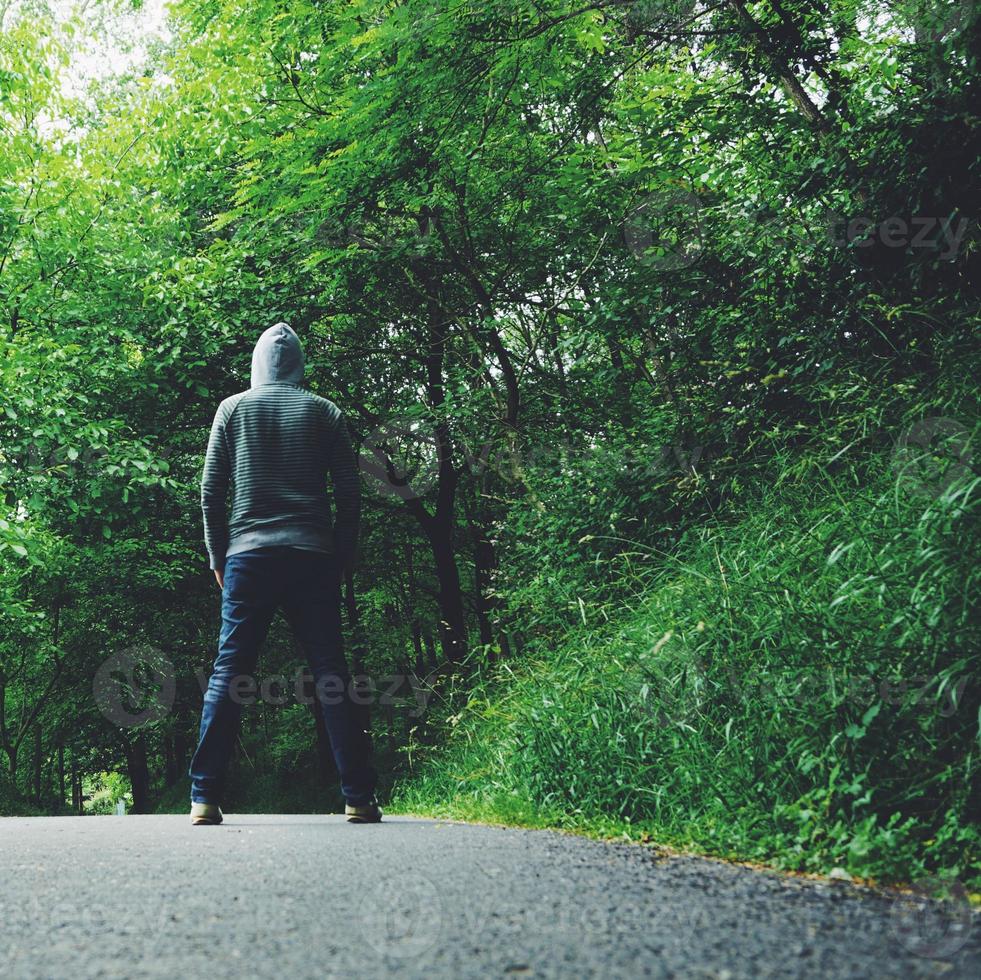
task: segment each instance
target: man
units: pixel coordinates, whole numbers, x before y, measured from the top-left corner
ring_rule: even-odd
[[[360,512],[360,476],[345,421],[337,405],[301,387],[305,360],[299,338],[286,323],[278,323],[261,334],[253,351],[250,389],[223,400],[214,416],[200,489],[206,547],[222,596],[222,618],[218,654],[204,699],[199,744],[190,764],[192,824],[203,825],[222,823],[221,804],[226,771],[238,733],[241,711],[240,679],[253,677],[259,649],[277,610],[281,608],[309,662],[341,782],[348,820],[359,823],[377,823],[383,815],[374,797],[376,774],[370,763],[370,738],[359,723],[342,642],[340,611],[340,581],[356,550]],[[332,481],[335,512],[333,523],[326,490],[328,475]],[[226,517],[226,495],[232,485],[231,517]]]

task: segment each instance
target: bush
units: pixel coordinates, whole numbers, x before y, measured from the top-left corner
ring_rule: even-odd
[[[890,459],[880,456],[832,474],[818,464],[776,467],[778,475],[741,496],[728,517],[688,530],[671,557],[658,556],[657,570],[622,575],[621,590],[640,596],[631,607],[606,622],[606,606],[583,603],[557,646],[548,634],[532,641],[522,660],[486,675],[443,720],[450,751],[429,756],[421,772],[398,788],[396,803],[423,809],[442,800],[462,814],[528,813],[560,826],[626,826],[716,854],[765,859],[782,866],[813,871],[842,866],[857,875],[906,880],[926,871],[960,877],[977,876],[978,806],[979,635],[970,600],[977,591],[978,478],[950,481],[936,497],[918,495],[894,478]]]
[[[96,774],[86,781],[84,788],[86,797],[84,808],[85,814],[96,815],[108,815],[115,814],[118,802],[123,802],[128,810],[132,805],[132,794],[128,777],[116,772],[102,772]]]

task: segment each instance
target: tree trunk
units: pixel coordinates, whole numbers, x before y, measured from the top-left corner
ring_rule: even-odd
[[[77,768],[77,763],[74,750],[72,753],[71,774],[72,798],[72,809],[77,815],[82,815],[83,811],[83,803],[81,778]]]
[[[371,730],[371,708],[367,681],[362,679],[365,672],[364,664],[365,644],[357,602],[352,569],[348,567],[345,573],[344,605],[351,641],[350,668],[354,685],[355,698],[354,711],[361,728],[366,731]]]
[[[434,639],[431,631],[427,629],[423,633],[423,640],[427,656],[427,662],[430,670],[435,669],[438,664]]]
[[[345,572],[344,606],[351,638],[351,649],[350,662],[352,673],[359,674],[363,672],[364,666],[365,645],[353,578],[353,571],[349,566]]]
[[[268,706],[264,702],[251,705],[246,715],[248,723],[250,747],[252,751],[251,756],[246,754],[253,770],[257,775],[261,773],[261,767],[263,752],[263,746],[268,744],[269,740],[267,717]],[[259,728],[261,722],[263,726],[263,736],[259,737]]]
[[[438,603],[440,614],[440,639],[446,659],[455,662],[463,659],[466,651],[466,634],[463,602],[453,548],[453,533],[455,518],[455,499],[459,475],[454,462],[454,444],[448,424],[439,420],[434,426],[435,446],[438,459],[436,502],[432,515],[409,487],[403,497],[406,507],[417,520],[425,533],[432,551],[438,585]],[[439,414],[445,402],[444,369],[449,320],[440,300],[441,286],[429,263],[420,260],[414,268],[423,286],[423,298],[429,330],[428,342],[424,353],[426,389],[430,408]],[[445,233],[436,216],[427,212],[419,217],[422,224],[434,221],[441,238],[445,240]]]
[[[316,693],[312,675],[304,674],[304,697],[309,700],[309,704],[315,727],[318,777],[322,786],[329,787],[334,783],[337,777],[337,773],[332,750],[322,708],[316,697]]]
[[[141,734],[133,741],[126,741],[126,754],[128,771],[132,789],[133,801],[132,812],[138,814],[150,813],[149,799],[150,789],[150,781],[147,763],[147,754],[145,737]]]
[[[59,799],[58,809],[59,811],[65,806],[65,768],[64,749],[63,745],[59,745],[58,750],[58,771]]]
[[[422,676],[425,671],[425,663],[422,650],[421,625],[417,608],[417,595],[413,541],[410,536],[406,541],[407,605],[410,612],[410,625],[412,641],[415,652],[415,668],[417,676]]]
[[[36,724],[34,730],[34,742],[33,795],[34,801],[39,807],[42,802],[42,775],[43,757],[42,753],[43,745],[42,733],[40,724]]]
[[[834,78],[843,83],[839,76],[831,77],[826,74],[824,80],[829,90],[830,98],[823,108],[819,107],[805,89],[787,55],[776,41],[775,36],[753,17],[743,0],[728,0],[728,4],[761,55],[769,70],[771,80],[781,88],[828,149],[840,156],[846,173],[853,183],[852,190],[858,200],[864,203],[867,195],[859,168],[843,144],[835,145],[834,141],[840,134],[839,120],[830,118],[828,112],[835,108],[841,110],[844,104]],[[794,53],[807,61],[808,54],[804,49]],[[788,30],[785,22],[783,29]]]
[[[415,654],[415,672],[417,676],[422,676],[425,672],[425,662],[423,654],[421,625],[417,617],[413,617],[411,621],[411,637]]]
[[[616,406],[616,414],[624,431],[631,432],[634,422],[633,408],[630,391],[630,384],[631,380],[617,342],[611,336],[606,336],[607,347],[613,369],[614,394]]]
[[[178,725],[172,734],[172,739],[176,781],[179,780],[187,775],[188,765],[188,739],[184,728]]]
[[[430,538],[439,586],[438,603],[440,615],[439,632],[443,654],[446,660],[455,663],[462,660],[466,652],[466,633],[463,600],[458,570],[456,564],[452,540],[452,516],[444,516],[433,521],[430,530]]]
[[[475,522],[471,524],[471,537],[474,559],[474,599],[480,642],[488,650],[488,659],[493,659],[491,648],[493,637],[491,618],[494,602],[488,594],[491,587],[490,575],[495,563],[494,549],[482,524]]]
[[[172,736],[166,733],[163,738],[164,766],[164,774],[165,784],[168,786],[172,785],[177,779],[177,769],[174,756]]]

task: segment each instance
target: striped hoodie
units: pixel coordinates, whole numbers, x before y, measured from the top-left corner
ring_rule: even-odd
[[[336,404],[301,387],[305,360],[299,338],[286,323],[279,323],[263,332],[253,350],[250,389],[228,397],[217,408],[209,438],[201,484],[205,544],[212,569],[223,569],[228,555],[275,544],[336,554],[343,563],[352,559],[357,542],[361,500],[358,466],[344,417]],[[328,476],[333,486],[334,520],[327,492]],[[230,517],[225,503],[231,486]]]

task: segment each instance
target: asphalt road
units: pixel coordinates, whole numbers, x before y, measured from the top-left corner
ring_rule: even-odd
[[[191,827],[185,816],[0,819],[0,978],[120,977],[283,978],[688,977],[981,977],[981,924],[959,905],[933,907],[835,882],[802,880],[689,857],[666,857],[647,847],[591,841],[561,834],[391,817],[380,825],[354,826],[335,816],[228,816],[223,827]]]

